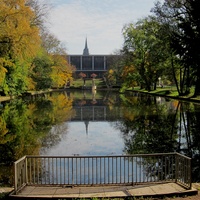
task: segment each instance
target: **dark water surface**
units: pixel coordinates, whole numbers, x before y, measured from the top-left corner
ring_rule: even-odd
[[[128,154],[149,153],[178,152],[193,158],[192,163],[193,182],[200,181],[200,104],[189,103],[136,93],[119,94],[115,92],[98,91],[93,94],[91,90],[85,91],[71,91],[56,92],[43,95],[36,97],[30,97],[4,102],[0,104],[0,184],[13,185],[13,162],[25,155],[115,155]]]

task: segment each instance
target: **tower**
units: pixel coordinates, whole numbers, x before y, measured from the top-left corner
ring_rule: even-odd
[[[88,56],[89,54],[89,50],[87,46],[87,39],[86,37],[85,43],[85,47],[83,51],[83,56]]]

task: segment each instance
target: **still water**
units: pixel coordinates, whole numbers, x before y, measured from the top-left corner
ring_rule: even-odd
[[[95,92],[89,91],[70,91],[50,93],[36,97],[28,97],[1,103],[0,106],[0,184],[12,184],[13,178],[12,166],[14,161],[25,155],[113,155],[147,153],[178,152],[193,158],[192,163],[193,181],[200,181],[200,142],[199,138],[200,134],[200,104],[184,102],[136,93],[132,93],[118,94],[117,92],[99,91]]]
[[[119,130],[113,130],[112,123],[101,121],[103,122],[98,122],[91,121],[93,122],[87,122],[88,124],[84,122],[66,122],[68,127],[67,134],[62,137],[60,142],[56,145],[48,150],[44,148],[44,152],[41,152],[42,155],[60,155],[64,156],[67,155],[114,155],[112,154],[118,155],[123,154],[124,143],[122,138]],[[87,130],[86,132],[86,126],[88,126]]]

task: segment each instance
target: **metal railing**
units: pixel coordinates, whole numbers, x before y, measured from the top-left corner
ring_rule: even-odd
[[[185,188],[190,189],[192,188],[192,173],[191,158],[188,157],[180,154],[176,153],[176,174],[175,181],[180,184],[184,186]]]
[[[14,165],[14,180],[15,180],[14,184],[15,192],[16,192],[21,189],[21,188],[27,184],[27,176],[26,171],[27,165],[26,160],[27,162],[26,156],[23,157],[15,162]]]
[[[31,185],[84,185],[104,185],[134,184],[158,182],[176,182],[189,189],[191,188],[191,159],[178,153],[162,153],[160,154],[146,154],[130,155],[108,156],[26,156],[15,162],[15,191],[18,191],[24,184]]]

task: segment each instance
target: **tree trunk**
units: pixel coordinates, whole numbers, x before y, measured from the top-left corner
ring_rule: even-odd
[[[194,97],[200,96],[200,78],[198,75],[197,78],[195,85],[195,88]]]
[[[173,76],[177,90],[180,96],[180,92],[177,79],[176,76],[174,64],[174,61],[172,55],[171,53],[171,64]]]

